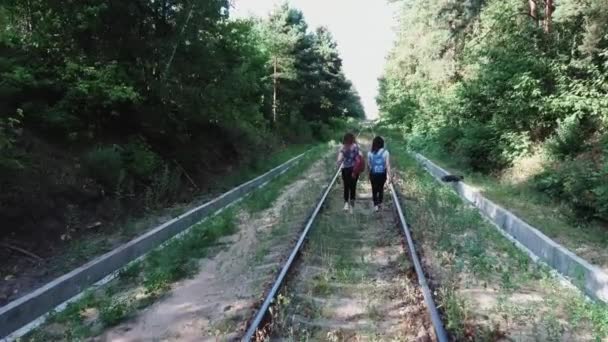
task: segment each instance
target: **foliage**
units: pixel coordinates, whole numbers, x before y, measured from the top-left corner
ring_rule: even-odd
[[[527,2],[517,0],[455,1],[398,1],[401,5],[398,39],[389,57],[377,100],[383,122],[399,125],[410,139],[411,148],[426,149],[438,147],[469,168],[487,173],[499,172],[519,157],[531,152],[536,145],[546,148],[554,160],[539,181],[539,188],[553,196],[558,196],[588,216],[600,215],[597,196],[606,190],[597,188],[596,179],[603,177],[603,164],[608,156],[600,145],[598,137],[606,134],[608,106],[608,5],[605,1],[567,0],[558,2],[552,18],[545,13],[533,13]],[[584,195],[577,197],[576,191]]]
[[[83,160],[86,169],[90,175],[101,183],[109,190],[115,190],[124,179],[125,175],[124,165],[122,157],[121,150],[118,146],[114,145],[112,146],[100,146],[88,152]]]
[[[150,179],[159,166],[161,162],[159,157],[143,139],[135,139],[123,148],[122,154],[127,170],[135,176],[144,179]]]
[[[207,174],[239,167],[291,143],[306,144],[329,138],[336,120],[365,117],[357,92],[345,76],[335,40],[326,28],[309,29],[302,12],[283,4],[266,18],[231,19],[229,0],[140,0],[112,2],[97,0],[85,1],[7,0],[0,4],[0,130],[0,170],[3,176],[20,169],[24,179],[39,179],[38,184],[58,184],[57,176],[74,183],[91,177],[114,197],[140,204],[137,209],[159,207],[179,198],[192,198],[194,187],[213,186]],[[4,177],[2,184],[12,189],[10,202],[1,197],[2,202],[21,209],[30,196],[17,178]],[[50,166],[37,161],[50,152],[58,162]],[[52,205],[52,211],[61,210],[61,206]]]
[[[552,197],[569,204],[579,217],[589,219],[591,218],[608,219],[608,188],[605,181],[608,176],[608,159],[605,159],[601,164],[597,165],[592,161],[581,157],[576,159],[568,159],[547,169],[542,173],[535,177],[534,183],[537,189],[546,193]]]
[[[46,136],[52,135],[73,142],[91,143],[116,136],[139,136],[153,145],[162,144],[170,146],[182,145],[196,141],[201,129],[210,124],[226,129],[236,126],[242,129],[290,137],[294,128],[314,122],[325,122],[334,117],[363,117],[362,105],[351,84],[345,77],[335,41],[326,28],[310,31],[302,13],[286,4],[279,6],[267,20],[257,19],[228,20],[229,4],[227,0],[169,0],[152,2],[140,0],[110,5],[102,1],[64,3],[33,0],[28,2],[8,1],[2,8],[2,19],[7,22],[0,41],[0,50],[6,52],[0,60],[0,93],[5,103],[0,109],[9,112],[24,107],[27,126]],[[280,122],[285,128],[274,132],[265,130],[271,122],[273,68],[276,61],[279,65],[278,109]],[[137,176],[148,177],[143,170],[133,170]],[[246,135],[247,139],[256,140],[255,135]]]
[[[13,171],[23,168],[16,153],[14,144],[17,138],[17,130],[20,123],[19,119],[22,115],[20,109],[17,113],[17,118],[8,116],[7,118],[0,117],[0,172],[7,171]]]
[[[586,146],[584,140],[579,138],[583,128],[578,115],[574,114],[567,117],[562,120],[558,120],[558,126],[554,134],[547,142],[547,147],[553,156],[560,159],[564,159],[570,156],[583,152]]]

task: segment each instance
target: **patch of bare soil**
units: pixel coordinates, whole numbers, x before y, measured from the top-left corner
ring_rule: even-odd
[[[402,246],[402,239],[395,218],[389,194],[385,194],[385,206],[378,214],[372,211],[371,190],[367,179],[359,182],[358,200],[353,214],[342,211],[341,187],[337,186],[331,193],[328,206],[321,215],[315,225],[297,268],[283,292],[283,299],[276,309],[271,340],[384,341],[388,340],[407,341],[435,341],[434,332],[409,258]]]
[[[238,213],[238,233],[228,238],[229,247],[212,258],[201,261],[199,273],[193,278],[176,284],[165,300],[157,303],[144,311],[133,321],[123,324],[107,332],[94,340],[123,342],[134,341],[202,341],[231,340],[237,338],[247,320],[252,313],[266,283],[273,278],[301,225],[326,179],[321,160],[312,166],[305,178],[299,180],[286,187],[272,207],[260,213],[252,215],[243,210]]]

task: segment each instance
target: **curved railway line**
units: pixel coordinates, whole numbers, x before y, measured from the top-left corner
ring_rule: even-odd
[[[358,201],[353,214],[342,212],[341,188],[337,185],[340,173],[339,169],[327,186],[307,221],[294,247],[256,313],[250,321],[241,341],[324,340],[384,340],[449,341],[429,288],[395,188],[391,182],[387,184],[390,194],[385,194],[385,205],[379,213],[373,213],[368,180],[362,179],[358,186]]]

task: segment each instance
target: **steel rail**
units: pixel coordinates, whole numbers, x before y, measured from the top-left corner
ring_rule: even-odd
[[[295,260],[303,244],[307,237],[309,231],[313,224],[325,201],[337,180],[337,179],[340,174],[341,168],[339,168],[334,175],[332,180],[328,185],[318,203],[307,222],[305,227],[289,257],[275,281],[270,291],[266,297],[262,305],[256,314],[254,319],[242,339],[242,341],[250,341],[253,339],[269,309],[286,276]]]
[[[308,233],[312,226],[325,201],[336,182],[341,172],[342,164],[338,168],[317,204],[317,205],[307,221],[306,225],[288,259],[275,280],[271,289],[247,330],[241,341],[251,341],[254,337],[267,313],[269,308],[273,301],[285,278],[303,245]],[[364,128],[357,133],[357,137],[360,136],[364,129]]]
[[[389,185],[395,207],[397,211],[403,231],[405,235],[407,242],[411,258],[414,263],[415,270],[417,274],[418,282],[422,289],[425,302],[431,318],[431,320],[435,330],[438,342],[448,342],[447,334],[444,327],[427,282],[419,259],[415,247],[411,234],[403,213],[397,193],[391,181]]]

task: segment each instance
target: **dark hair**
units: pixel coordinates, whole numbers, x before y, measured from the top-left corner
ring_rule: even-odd
[[[384,141],[382,137],[378,136],[377,136],[373,139],[372,146],[372,152],[375,153],[379,150],[383,148],[384,148]]]
[[[351,145],[355,142],[355,138],[353,134],[351,133],[346,133],[343,138],[343,144],[346,145]]]

